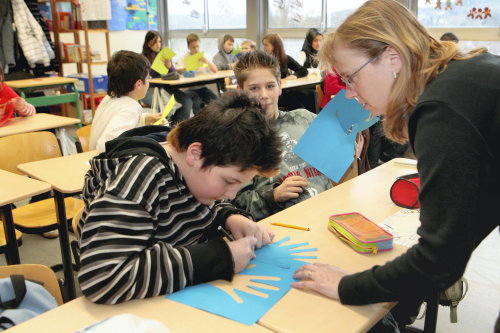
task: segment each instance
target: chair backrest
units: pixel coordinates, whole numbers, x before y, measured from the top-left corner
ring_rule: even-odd
[[[84,206],[76,212],[73,217],[72,222],[72,228],[74,233],[75,239],[78,239],[77,232],[77,226],[80,219],[82,215],[83,211],[85,207]]]
[[[91,129],[92,125],[86,125],[76,130],[76,134],[80,143],[83,152],[88,152],[89,150]]]
[[[53,133],[45,131],[34,132],[18,134],[0,138],[0,169],[19,174],[24,174],[16,168],[19,164],[46,159],[57,157],[61,157],[61,150],[57,138]]]
[[[0,266],[0,278],[5,278],[11,275],[24,275],[25,279],[31,280],[43,283],[44,287],[53,295],[59,305],[63,304],[62,296],[61,291],[56,274],[48,267],[43,265],[35,264],[21,264],[15,265]]]
[[[316,88],[317,98],[317,105],[320,106],[324,96],[324,93],[320,84],[317,84],[315,88]]]

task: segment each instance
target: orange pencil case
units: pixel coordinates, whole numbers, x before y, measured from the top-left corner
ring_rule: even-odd
[[[353,211],[352,213],[340,214],[330,216],[329,219],[328,229],[342,240],[352,247],[356,251],[360,253],[371,253],[375,254],[379,251],[385,251],[393,249],[393,236],[389,233],[371,221],[361,214]]]

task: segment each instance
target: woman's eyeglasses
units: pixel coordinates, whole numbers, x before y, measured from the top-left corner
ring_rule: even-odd
[[[372,57],[374,58],[371,58],[361,66],[355,71],[351,74],[344,77],[345,76],[340,76],[341,80],[346,84],[346,86],[352,89],[353,82],[352,80],[355,75],[360,72],[363,68],[376,59],[376,57]]]

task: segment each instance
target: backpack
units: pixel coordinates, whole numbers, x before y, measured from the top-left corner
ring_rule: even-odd
[[[4,330],[23,322],[58,306],[55,299],[40,283],[26,280],[23,275],[12,275],[8,278],[4,278],[0,279],[0,330]]]

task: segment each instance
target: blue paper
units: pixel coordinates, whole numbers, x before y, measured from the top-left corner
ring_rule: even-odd
[[[256,258],[251,261],[248,267],[239,274],[235,275],[235,279],[243,279],[248,280],[247,287],[260,293],[260,297],[245,291],[233,288],[231,282],[216,281],[231,289],[231,291],[238,300],[234,299],[228,292],[210,283],[201,284],[187,288],[166,296],[166,298],[216,314],[249,325],[253,325],[277,302],[289,291],[291,283],[295,281],[293,277],[294,271],[306,263],[296,259],[301,257],[293,254],[307,252],[316,251],[316,249],[297,249],[297,247],[309,245],[308,243],[280,246],[291,238],[287,237],[279,241],[256,250]],[[310,258],[316,258],[316,256],[306,256]]]
[[[357,133],[366,129],[379,120],[376,116],[369,120],[370,112],[363,109],[361,105],[354,99],[347,99],[345,96],[345,90],[341,90],[325,107],[318,115],[309,127],[295,147],[293,152],[305,161],[325,175],[336,182],[340,180],[354,159],[355,143]]]

